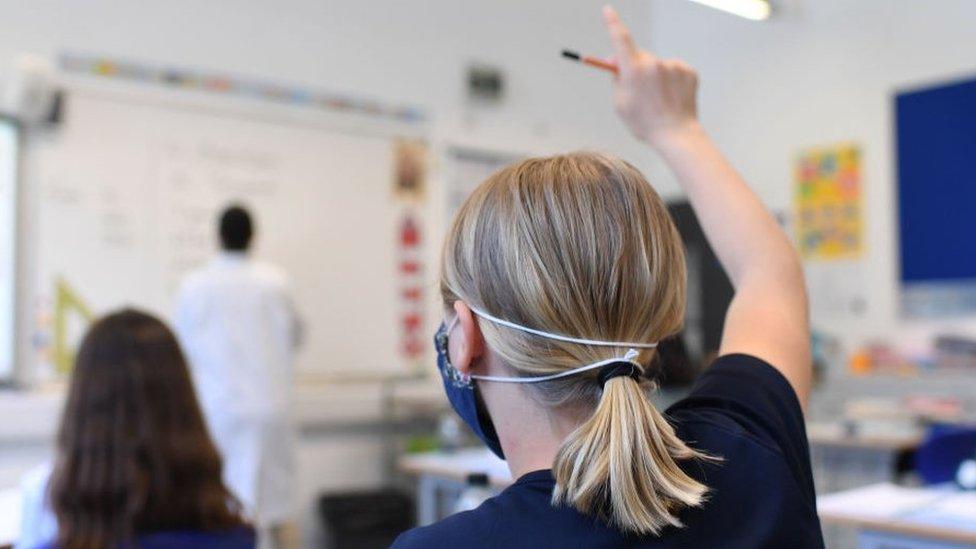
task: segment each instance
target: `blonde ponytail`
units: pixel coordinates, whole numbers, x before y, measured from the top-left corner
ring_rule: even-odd
[[[553,468],[556,485],[552,498],[553,504],[567,504],[588,515],[600,515],[622,531],[643,534],[658,534],[665,526],[682,527],[676,513],[683,508],[700,506],[707,488],[683,472],[675,461],[703,457],[681,441],[661,414],[648,400],[644,389],[630,377],[617,377],[607,381],[602,396],[593,415],[570,435],[558,453]]]
[[[681,240],[662,201],[638,170],[627,163],[606,155],[585,152],[523,161],[500,171],[481,184],[462,205],[446,238],[442,257],[441,292],[445,307],[459,300],[499,318],[543,331],[592,340],[654,342],[680,331],[683,322],[686,274]],[[566,439],[552,467],[557,484],[552,503],[569,505],[588,515],[601,517],[627,533],[655,534],[668,526],[680,527],[680,510],[701,504],[707,488],[684,473],[677,462],[705,457],[684,444],[648,399],[649,383],[626,377],[611,378],[601,390],[596,370],[531,385],[527,390],[544,405],[585,419]],[[493,354],[519,376],[554,375],[587,364],[624,356],[628,349],[552,340],[484,321],[480,329]],[[633,359],[644,366],[650,363],[654,351],[645,349]]]

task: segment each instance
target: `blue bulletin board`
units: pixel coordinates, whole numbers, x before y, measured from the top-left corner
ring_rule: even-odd
[[[903,289],[903,301],[908,313],[935,314],[976,310],[976,79],[898,93],[895,99],[899,229],[900,233],[900,273]]]

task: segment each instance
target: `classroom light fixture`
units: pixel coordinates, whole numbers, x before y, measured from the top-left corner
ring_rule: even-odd
[[[691,0],[691,1],[749,19],[754,20],[764,20],[769,18],[771,13],[771,7],[768,0]]]

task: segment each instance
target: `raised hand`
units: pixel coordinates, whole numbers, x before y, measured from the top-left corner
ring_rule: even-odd
[[[615,79],[614,96],[616,111],[637,138],[653,145],[670,133],[697,126],[697,95],[698,76],[690,66],[679,60],[663,60],[636,46],[629,31],[613,8],[606,6],[604,10],[604,17],[615,52],[614,59],[618,67],[618,75]]]

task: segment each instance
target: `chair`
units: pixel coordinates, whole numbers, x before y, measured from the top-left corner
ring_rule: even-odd
[[[934,424],[930,427],[925,440],[916,452],[915,461],[915,469],[924,483],[929,485],[954,481],[958,469],[963,460],[976,458],[976,426],[968,425]]]

